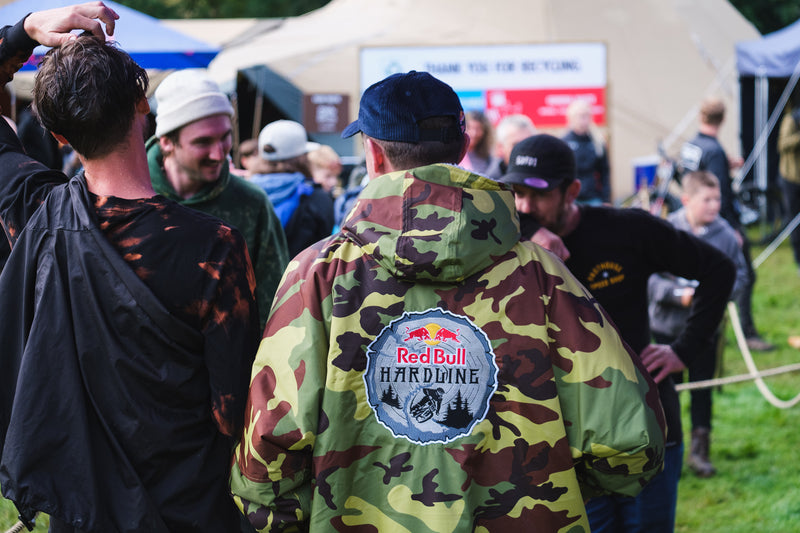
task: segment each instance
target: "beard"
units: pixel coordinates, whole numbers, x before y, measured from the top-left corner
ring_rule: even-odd
[[[562,202],[550,221],[536,216],[519,211],[521,238],[523,240],[530,240],[539,229],[543,227],[559,236],[567,225],[568,213],[568,207],[566,202]]]

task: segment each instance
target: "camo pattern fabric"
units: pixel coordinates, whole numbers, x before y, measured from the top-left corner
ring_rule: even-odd
[[[589,532],[583,500],[599,493],[634,495],[663,467],[664,422],[656,388],[594,299],[555,257],[532,243],[521,244],[512,192],[503,185],[452,165],[434,165],[378,177],[365,188],[338,234],[296,256],[285,272],[253,369],[244,433],[235,451],[230,485],[237,503],[258,531],[499,532]]]

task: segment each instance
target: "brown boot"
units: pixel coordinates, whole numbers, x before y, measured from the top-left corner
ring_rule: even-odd
[[[692,430],[691,437],[690,453],[687,462],[690,469],[699,477],[704,478],[713,476],[717,471],[710,461],[709,457],[710,443],[710,429],[705,427],[699,427]]]

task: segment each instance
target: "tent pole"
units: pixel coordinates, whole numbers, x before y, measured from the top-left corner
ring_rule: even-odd
[[[766,195],[768,179],[767,174],[767,160],[765,148],[766,142],[763,149],[758,151],[754,176],[754,183],[758,192],[757,203],[762,224],[767,221],[767,200]],[[756,90],[755,92],[757,101],[756,114],[756,131],[763,131],[766,125],[769,112],[768,108],[769,104],[769,79],[765,76],[760,76],[757,81]]]
[[[252,138],[258,138],[261,128],[261,123],[263,111],[263,92],[259,86],[256,86],[256,92],[252,134]]]
[[[744,164],[740,169],[738,174],[733,183],[734,190],[737,191],[741,188],[741,184],[752,167],[755,159],[766,147],[768,137],[780,117],[792,91],[796,85],[800,76],[800,62],[798,62],[786,87],[778,101],[770,117],[765,129],[758,132],[757,128],[754,133],[758,133],[752,149]],[[754,105],[754,110],[759,109],[757,100]],[[758,78],[764,77],[763,73],[759,73]]]

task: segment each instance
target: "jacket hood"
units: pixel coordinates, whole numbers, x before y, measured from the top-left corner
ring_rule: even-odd
[[[297,188],[306,181],[305,176],[299,172],[293,173],[285,173],[257,174],[250,177],[249,181],[261,187],[267,194],[273,203],[279,203],[286,200],[292,196]]]
[[[168,180],[163,168],[163,157],[157,137],[151,137],[146,144],[148,163],[153,187],[155,192],[185,205],[195,205],[215,199],[226,189],[231,178],[228,166],[223,164],[219,179],[212,183],[208,183],[195,194],[189,198],[184,198],[179,195]]]
[[[413,281],[458,282],[492,264],[496,258],[508,252],[520,239],[519,219],[514,204],[513,194],[508,186],[452,165],[439,164],[387,174],[374,179],[364,188],[342,227],[342,233],[362,247],[396,278]]]

